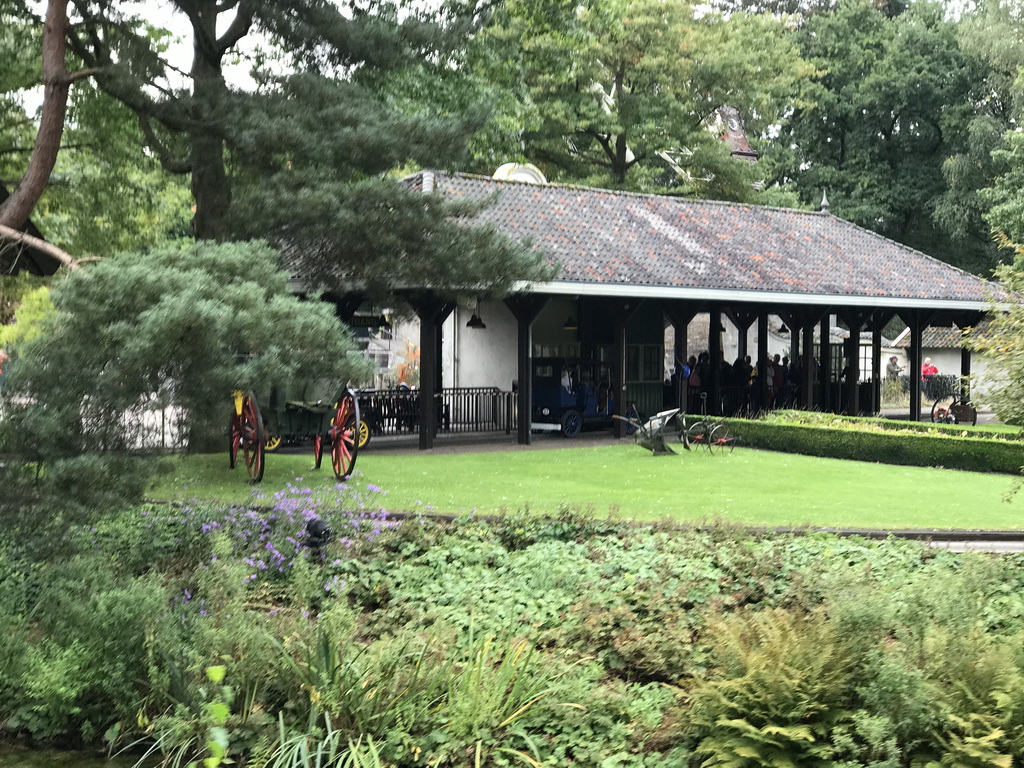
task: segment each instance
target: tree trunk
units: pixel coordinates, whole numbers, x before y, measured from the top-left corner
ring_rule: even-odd
[[[225,142],[216,128],[218,113],[227,100],[229,93],[221,68],[221,56],[217,44],[216,29],[217,15],[216,2],[201,0],[190,15],[193,27],[194,43],[194,54],[191,74],[193,78],[193,102],[191,118],[194,125],[190,134],[192,177],[191,187],[196,207],[192,225],[194,238],[221,241],[226,234],[226,219],[231,199],[231,192],[225,168]]]
[[[45,22],[42,45],[42,71],[44,90],[40,126],[26,172],[16,189],[0,208],[0,225],[17,229],[24,225],[46,187],[56,162],[63,132],[70,86],[73,78],[68,74],[65,61],[66,37],[68,31],[67,0],[49,0]]]

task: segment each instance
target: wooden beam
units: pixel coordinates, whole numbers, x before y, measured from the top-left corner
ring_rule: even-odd
[[[533,294],[518,294],[504,299],[517,321],[517,390],[516,397],[518,414],[517,423],[517,444],[528,445],[532,443],[532,381],[533,377],[532,354],[532,327],[538,316],[550,301],[549,297]]]
[[[767,374],[768,362],[768,315],[767,310],[762,310],[757,316],[757,330],[758,346],[756,366],[758,382],[757,405],[755,413],[769,409],[769,383]]]
[[[440,418],[440,382],[442,374],[441,357],[443,345],[442,324],[456,307],[454,302],[426,292],[414,292],[407,297],[410,305],[417,313],[420,323],[420,379],[419,402],[419,450],[431,450],[439,426]]]

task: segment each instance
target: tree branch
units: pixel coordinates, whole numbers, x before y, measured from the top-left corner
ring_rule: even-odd
[[[190,173],[192,168],[191,161],[186,158],[175,157],[169,148],[158,137],[152,125],[148,116],[142,113],[137,113],[138,121],[148,144],[156,153],[163,168],[171,173],[182,174]]]
[[[69,73],[67,77],[69,84],[72,84],[80,80],[83,80],[93,76],[99,71],[99,68],[91,67],[75,71],[74,73]]]
[[[252,24],[253,16],[250,4],[244,1],[238,5],[238,10],[231,24],[221,37],[216,42],[216,49],[222,55],[249,33]],[[218,5],[218,11],[222,10]]]
[[[52,257],[71,270],[77,269],[84,261],[77,260],[68,253],[44,240],[4,225],[0,224],[0,241],[29,246]]]

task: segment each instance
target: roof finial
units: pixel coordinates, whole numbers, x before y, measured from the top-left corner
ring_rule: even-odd
[[[829,203],[826,192],[827,191],[823,190],[823,194],[820,206],[820,211],[826,214],[829,210]]]

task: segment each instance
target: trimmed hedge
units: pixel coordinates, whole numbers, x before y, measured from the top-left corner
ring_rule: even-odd
[[[976,437],[1012,441],[1024,441],[1024,431],[1019,430],[1013,431],[994,429],[984,425],[976,426],[961,424],[947,424],[924,421],[917,422],[906,419],[891,419],[879,417],[861,416],[854,417],[850,416],[818,412],[785,410],[773,412],[766,417],[766,421],[775,422],[782,421],[786,423],[825,427],[838,424],[848,428],[856,428],[860,426],[871,426],[886,430],[909,432],[913,431],[933,434]]]
[[[1024,442],[1002,439],[970,437],[883,431],[861,431],[795,424],[782,424],[759,420],[728,419],[729,428],[742,445],[770,450],[825,457],[912,466],[934,466],[973,471],[1019,474],[1024,466]]]

